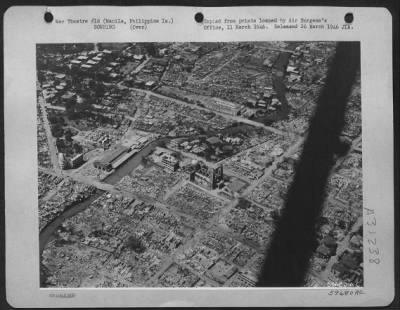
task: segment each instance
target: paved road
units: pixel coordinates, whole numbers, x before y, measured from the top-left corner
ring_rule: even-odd
[[[43,96],[39,96],[39,105],[42,117],[44,127],[47,135],[49,151],[54,170],[55,170],[58,175],[62,175],[62,173],[61,169],[59,165],[58,156],[58,152],[55,144],[55,140],[51,132],[50,126],[47,115],[46,108],[46,104],[45,100]]]
[[[304,137],[301,137],[293,144],[289,147],[283,155],[281,155],[279,159],[275,159],[275,160],[271,166],[265,169],[265,171],[262,177],[256,181],[253,181],[247,189],[243,192],[243,196],[247,195],[249,193],[258,185],[266,179],[266,178],[271,176],[273,171],[276,169],[278,164],[282,162],[285,158],[290,156],[290,155],[294,154],[303,143],[305,139]]]
[[[131,74],[136,74],[140,72],[150,60],[152,58],[150,58],[146,56],[147,58],[132,71],[131,70]]]
[[[228,60],[218,66],[213,70],[209,72],[206,76],[199,80],[202,81],[208,81],[210,78],[234,60],[240,55],[240,51],[238,51],[232,55]]]
[[[147,94],[152,95],[161,99],[169,100],[181,105],[189,106],[196,109],[203,111],[212,112],[225,118],[229,119],[256,127],[260,127],[280,135],[285,135],[286,133],[282,131],[265,125],[261,123],[244,118],[237,116],[230,115],[215,111],[196,105],[187,103],[187,102],[174,98],[159,94],[149,90],[145,90],[137,88],[119,85],[119,87],[124,88],[128,88],[136,91],[143,92]]]
[[[174,98],[157,93],[149,90],[145,90],[140,88],[130,87],[122,85],[123,81],[117,84],[118,88],[123,89],[128,89],[136,91],[145,93],[148,95],[152,95],[160,99],[169,100],[181,105],[189,106],[202,111],[211,112],[215,113],[215,114],[234,121],[239,122],[253,126],[263,128],[271,132],[281,135],[285,135],[285,132],[272,127],[266,126],[265,124],[248,119],[223,113],[205,108],[197,105],[187,103],[185,101]]]

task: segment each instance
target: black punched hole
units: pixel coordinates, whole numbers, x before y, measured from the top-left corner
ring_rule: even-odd
[[[345,14],[345,15],[344,19],[346,23],[352,23],[354,19],[353,13],[349,13]]]
[[[50,12],[46,12],[44,15],[44,19],[47,23],[51,23],[52,22],[54,18],[52,13]]]
[[[196,13],[194,17],[196,22],[200,23],[203,22],[204,18],[204,15],[203,14],[199,12],[200,13]]]

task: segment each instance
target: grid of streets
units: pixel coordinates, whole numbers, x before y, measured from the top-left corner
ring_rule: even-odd
[[[293,178],[319,94],[323,87],[336,46],[335,42],[234,42],[230,43],[143,43],[37,44],[37,111],[40,253],[41,287],[248,287],[255,286],[289,187]],[[337,158],[328,183],[323,211],[317,225],[318,247],[310,262],[305,286],[363,286],[361,115],[360,80],[359,75],[348,101],[344,128],[340,139],[349,146],[347,153]]]

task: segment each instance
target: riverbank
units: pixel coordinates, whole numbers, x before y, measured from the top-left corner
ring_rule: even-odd
[[[277,93],[277,97],[281,103],[281,106],[279,110],[264,116],[254,119],[254,120],[262,123],[268,126],[274,122],[284,119],[287,117],[290,111],[290,107],[288,102],[286,98],[286,85],[284,81],[284,78],[286,71],[287,66],[289,62],[290,56],[290,52],[281,52],[276,61],[274,65],[273,75],[272,80],[272,86],[276,93]],[[292,44],[287,48],[292,50]]]
[[[40,233],[39,238],[39,249],[40,257],[46,245],[51,241],[51,239],[54,233],[65,220],[75,215],[84,210],[94,201],[104,193],[104,191],[97,189],[94,194],[87,199],[70,207],[65,210],[57,217],[45,227],[43,229]]]
[[[39,241],[40,255],[41,255],[45,247],[52,239],[53,235],[65,220],[85,210],[94,201],[102,195],[104,191],[98,189],[95,193],[86,200],[69,207],[69,208],[64,211],[41,231],[39,237]],[[120,181],[125,176],[132,172],[142,161],[142,159],[151,153],[160,142],[168,142],[172,138],[162,137],[150,143],[137,153],[130,158],[110,175],[105,178],[102,182],[107,184],[114,185]]]

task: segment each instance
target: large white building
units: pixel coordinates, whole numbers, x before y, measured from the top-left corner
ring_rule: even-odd
[[[238,115],[243,108],[241,105],[231,102],[218,98],[213,97],[215,98],[211,98],[211,100],[204,101],[203,103],[208,109],[222,113],[223,113],[236,116],[237,115]]]

